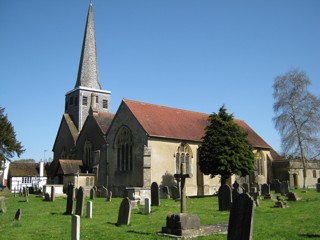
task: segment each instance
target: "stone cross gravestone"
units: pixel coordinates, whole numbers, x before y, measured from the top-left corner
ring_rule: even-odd
[[[254,213],[254,202],[252,198],[246,193],[243,193],[238,196],[232,206],[229,217],[228,234],[227,239],[230,240],[251,240],[252,238],[253,225]]]
[[[160,200],[159,187],[157,183],[155,182],[154,181],[151,185],[151,205],[154,206],[160,206]]]
[[[219,189],[218,192],[218,197],[219,211],[223,211],[230,210],[232,202],[232,192],[230,186],[226,185],[227,184],[222,184]]]
[[[73,184],[69,184],[67,188],[67,201],[66,210],[66,214],[71,215],[69,214],[73,214],[74,199],[75,193],[74,185]]]
[[[15,220],[20,221],[21,220],[22,210],[23,209],[19,208],[16,213],[14,219]]]
[[[126,197],[122,201],[119,210],[118,219],[116,225],[119,226],[124,225],[128,225],[130,224],[131,210],[131,206],[130,199]]]
[[[79,217],[83,216],[83,211],[84,205],[85,195],[83,187],[80,187],[78,190],[77,196],[76,199],[76,215],[81,216]]]
[[[181,172],[180,174],[175,174],[174,177],[179,180],[180,180],[180,196],[181,194],[180,203],[180,213],[185,213],[186,211],[186,187],[185,182],[186,178],[188,178],[192,177],[192,174],[190,174],[186,173],[186,167],[185,163],[181,163],[181,168],[180,166]]]

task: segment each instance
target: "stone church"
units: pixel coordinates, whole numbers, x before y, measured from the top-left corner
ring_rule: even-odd
[[[207,195],[216,193],[220,184],[219,177],[211,178],[202,174],[198,166],[198,148],[204,135],[207,124],[208,114],[201,113],[146,103],[133,100],[123,99],[116,113],[110,113],[111,92],[102,89],[99,82],[93,11],[92,5],[90,2],[86,23],[77,79],[73,90],[66,93],[65,98],[65,108],[53,147],[54,159],[50,166],[49,182],[57,184],[67,184],[65,180],[67,175],[77,177],[94,176],[95,180],[91,184],[100,187],[106,187],[111,190],[115,196],[122,196],[125,190],[130,190],[137,194],[149,189],[152,182],[156,182],[161,186],[176,186],[176,181],[173,177],[175,173],[180,173],[180,163],[185,162],[186,170],[192,176],[186,180],[187,195]],[[254,147],[257,156],[254,173],[246,178],[241,179],[234,176],[229,181],[254,181],[258,183],[264,183],[269,182],[273,179],[271,166],[274,159],[278,157],[277,153],[251,128],[244,121],[234,120],[239,126],[248,132],[248,140]]]

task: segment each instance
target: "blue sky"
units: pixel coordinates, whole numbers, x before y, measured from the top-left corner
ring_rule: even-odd
[[[99,79],[103,89],[111,91],[111,111],[115,112],[123,98],[146,102],[205,113],[217,112],[224,103],[229,112],[234,114],[235,118],[244,120],[277,151],[281,151],[280,137],[272,121],[274,115],[273,108],[272,86],[275,77],[297,67],[305,71],[313,83],[309,91],[318,96],[320,87],[320,0],[269,0],[235,1],[209,0],[93,0],[99,71]],[[18,138],[27,150],[20,158],[32,158],[38,161],[44,158],[52,157],[52,148],[64,109],[65,93],[73,89],[76,79],[89,0],[50,1],[30,0],[0,0],[0,71],[1,81],[0,106],[6,108],[6,112],[15,129]]]

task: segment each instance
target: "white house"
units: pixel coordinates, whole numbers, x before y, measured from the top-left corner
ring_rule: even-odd
[[[8,178],[9,179],[8,186],[10,188],[11,192],[15,192],[14,191],[18,192],[24,188],[22,187],[32,187],[35,189],[42,189],[45,184],[46,186],[47,179],[47,175],[45,169],[44,162],[35,163],[23,162],[14,162],[10,164]]]

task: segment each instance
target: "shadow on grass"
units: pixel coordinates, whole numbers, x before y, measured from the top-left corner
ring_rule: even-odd
[[[133,233],[141,235],[154,235],[154,233],[142,232],[137,231],[133,230],[129,230],[126,232],[131,233]]]
[[[299,237],[312,238],[320,238],[320,234],[298,234]]]

